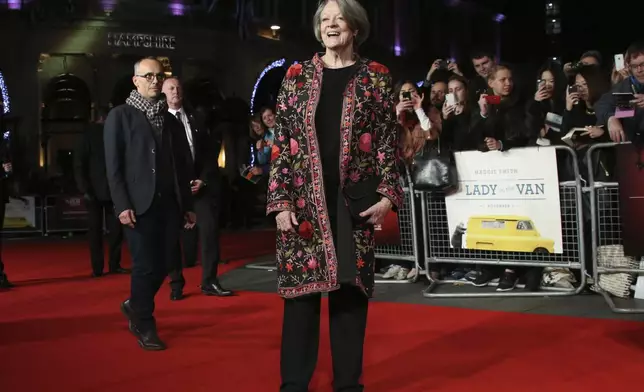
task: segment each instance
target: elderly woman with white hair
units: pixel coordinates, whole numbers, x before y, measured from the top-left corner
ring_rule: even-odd
[[[363,391],[361,381],[368,302],[374,288],[374,225],[381,223],[388,211],[401,206],[402,194],[396,162],[397,134],[390,73],[385,66],[358,56],[354,50],[367,39],[370,27],[366,11],[356,0],[322,0],[314,17],[315,35],[325,49],[311,60],[290,66],[279,93],[277,104],[277,117],[268,190],[267,213],[275,215],[278,230],[277,239],[278,291],[285,300],[281,353],[281,391],[305,392],[315,369],[318,353],[321,293],[329,293],[330,332],[334,374],[334,391]]]

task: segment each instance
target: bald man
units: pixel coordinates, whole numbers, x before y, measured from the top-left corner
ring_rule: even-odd
[[[182,226],[193,227],[197,221],[193,210],[190,182],[193,178],[185,164],[189,151],[178,147],[174,140],[184,132],[182,124],[175,117],[168,113],[166,100],[162,98],[161,89],[165,76],[162,64],[154,58],[146,58],[137,62],[134,67],[133,83],[136,87],[123,105],[114,108],[107,117],[104,128],[104,137],[107,178],[116,215],[123,226],[132,258],[131,290],[130,297],[121,304],[121,309],[128,321],[130,331],[137,339],[139,345],[146,350],[163,350],[167,347],[158,336],[154,315],[155,297],[166,276],[167,258],[176,254],[176,247]]]

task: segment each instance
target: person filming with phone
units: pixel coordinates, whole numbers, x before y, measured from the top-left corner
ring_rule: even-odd
[[[630,73],[629,77],[614,85],[609,94],[605,94],[595,105],[598,126],[605,126],[612,141],[617,142],[631,141],[641,143],[641,135],[644,130],[644,42],[638,42],[632,44],[627,50],[624,62]]]
[[[483,143],[478,146],[481,151],[505,151],[513,147],[522,147],[527,145],[530,138],[530,134],[525,119],[525,106],[521,104],[519,95],[515,91],[512,70],[506,65],[496,65],[488,75],[488,84],[493,94],[481,94],[478,101],[479,111],[479,116],[474,116],[473,129]]]
[[[468,101],[468,83],[462,76],[454,75],[449,79],[448,86],[448,93],[442,108],[443,124],[440,141],[442,149],[446,149],[452,151],[459,151],[472,150],[476,149],[477,139],[472,137],[471,128],[472,113],[471,106]]]

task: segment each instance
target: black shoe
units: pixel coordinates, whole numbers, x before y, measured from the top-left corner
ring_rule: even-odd
[[[0,274],[0,289],[9,289],[14,287],[14,286],[8,279],[7,275],[3,273],[4,274]]]
[[[502,276],[497,287],[496,291],[504,292],[511,291],[516,287],[518,280],[516,273],[512,272],[506,271]]]
[[[103,272],[93,272],[91,275],[92,278],[97,278],[105,276]]]
[[[141,333],[137,336],[137,340],[141,348],[147,351],[161,351],[167,349],[166,345],[159,337],[156,330],[150,330],[145,332]]]
[[[489,271],[485,269],[482,269],[480,273],[474,280],[472,283],[475,287],[486,287],[489,283],[491,281],[494,279],[494,274],[493,274]]]
[[[134,321],[134,314],[128,299],[121,304],[121,310],[128,321],[128,329],[137,339],[139,346],[145,350],[150,351],[159,351],[164,350],[168,347],[159,338],[155,329],[153,329],[143,332],[140,331]]]
[[[201,288],[203,294],[210,296],[216,296],[223,297],[232,296],[233,292],[229,290],[224,289],[218,282],[214,283],[211,283],[207,285],[202,285]]]
[[[179,301],[184,299],[185,297],[183,294],[183,292],[179,290],[177,291],[173,291],[175,290],[171,291],[170,298],[171,301]]]
[[[109,274],[129,274],[131,271],[128,269],[127,269],[119,267],[115,269],[110,269]]]
[[[120,307],[122,312],[128,321],[128,328],[131,333],[138,338],[139,332],[134,321],[134,313],[130,305],[129,300],[125,300],[127,301],[122,302]]]

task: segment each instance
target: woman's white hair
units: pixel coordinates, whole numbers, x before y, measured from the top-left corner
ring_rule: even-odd
[[[336,1],[339,7],[341,13],[352,32],[356,33],[354,40],[354,46],[359,46],[367,40],[370,32],[370,24],[367,13],[363,6],[356,0],[320,0],[313,19],[314,33],[317,40],[324,45],[321,34],[321,16],[324,8],[329,1]]]

